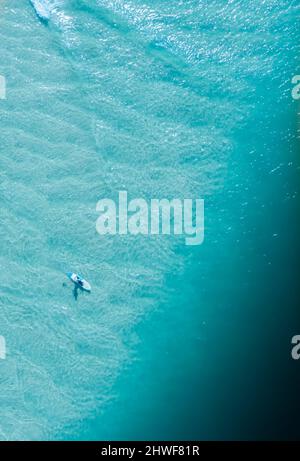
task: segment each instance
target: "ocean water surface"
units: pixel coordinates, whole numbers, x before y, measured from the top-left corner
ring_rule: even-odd
[[[291,77],[299,72],[299,2],[286,0],[167,0],[47,0],[52,15],[47,25],[39,20],[28,0],[1,0],[0,5],[0,74],[6,77],[7,98],[0,101],[0,160],[1,234],[0,334],[6,338],[7,358],[0,361],[1,440],[220,438],[286,437],[281,404],[275,408],[266,391],[274,376],[268,358],[274,334],[282,325],[282,350],[278,343],[277,363],[288,346],[294,315],[294,303],[282,310],[283,301],[294,288],[295,259],[286,256],[296,244],[295,218],[298,212],[299,165],[296,116],[297,104],[291,97]],[[96,202],[103,197],[115,199],[119,190],[127,190],[130,198],[205,198],[205,241],[201,247],[187,247],[180,236],[99,236],[96,231]],[[92,294],[75,297],[64,273],[70,270],[81,273],[92,283]],[[275,371],[275,391],[280,388],[279,370]],[[265,423],[274,420],[274,428]]]

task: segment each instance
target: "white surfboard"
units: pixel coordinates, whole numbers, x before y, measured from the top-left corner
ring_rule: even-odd
[[[67,275],[68,277],[78,288],[83,290],[84,291],[91,292],[91,286],[86,280],[76,273],[68,272]]]
[[[30,0],[30,1],[36,12],[37,16],[41,19],[45,21],[48,21],[50,18],[50,10],[48,4],[43,0]]]

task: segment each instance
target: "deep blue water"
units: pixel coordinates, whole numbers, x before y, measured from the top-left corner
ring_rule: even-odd
[[[48,0],[51,16],[48,26],[39,21],[29,1],[2,0],[0,22],[0,74],[7,78],[7,98],[0,101],[1,138],[0,153],[1,238],[0,331],[7,343],[7,359],[0,361],[1,439],[191,439],[288,437],[288,419],[297,409],[289,382],[297,383],[295,365],[289,363],[289,341],[296,327],[299,165],[296,112],[298,103],[291,98],[291,77],[299,72],[299,1],[282,0],[251,1],[153,0]],[[201,247],[185,247],[183,239],[172,237],[100,237],[95,230],[97,200],[116,197],[119,190],[127,190],[131,197],[205,198],[205,241]],[[75,299],[63,272],[70,270],[82,273],[93,285],[93,294]],[[291,423],[289,435],[297,432]]]

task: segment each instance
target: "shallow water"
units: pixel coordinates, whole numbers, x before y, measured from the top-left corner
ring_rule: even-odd
[[[268,311],[258,310],[262,294],[251,290],[257,282],[251,275],[268,271],[278,247],[285,240],[284,227],[272,219],[275,206],[283,216],[287,206],[295,210],[296,176],[299,160],[296,154],[295,104],[290,95],[292,76],[298,72],[298,36],[299,2],[280,1],[223,1],[101,0],[49,0],[51,19],[47,26],[38,20],[29,1],[1,1],[0,32],[1,73],[7,80],[7,100],[0,100],[1,154],[0,158],[1,234],[0,334],[6,337],[7,359],[0,362],[1,439],[120,438],[230,437],[235,431],[222,423],[229,409],[209,392],[211,383],[224,379],[223,399],[227,389],[238,385],[228,380],[228,368],[238,376],[244,366],[232,355],[243,334],[245,321],[260,328]],[[206,241],[200,248],[186,248],[182,237],[100,237],[95,230],[97,200],[104,197],[116,198],[119,190],[128,190],[130,197],[206,198]],[[79,272],[92,283],[93,292],[75,301],[64,273],[69,270]],[[217,336],[226,340],[224,355],[218,353]],[[232,411],[236,427],[239,420],[239,397]],[[240,398],[244,402],[249,379]],[[245,425],[243,434],[253,433]],[[213,426],[217,414],[219,427]],[[280,203],[271,200],[274,193]]]

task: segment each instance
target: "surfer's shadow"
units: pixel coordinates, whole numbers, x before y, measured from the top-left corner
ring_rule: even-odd
[[[77,286],[74,286],[73,290],[73,294],[75,301],[77,301],[79,293],[84,293],[84,291],[81,287]]]
[[[79,293],[83,293],[84,291],[83,289],[78,286],[74,286],[73,290],[72,291],[73,296],[75,300],[76,301],[77,301]],[[68,285],[65,283],[63,283],[63,287],[67,287]]]

